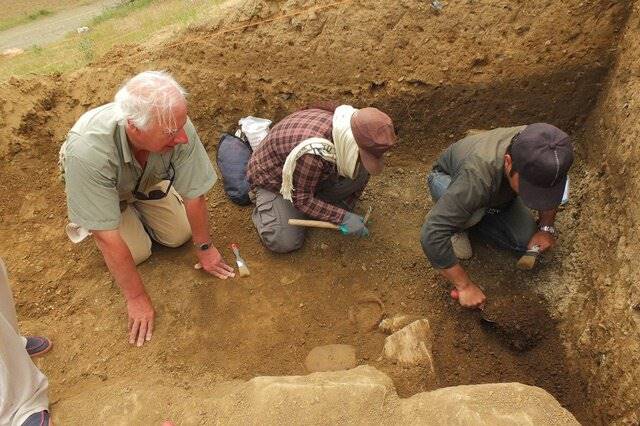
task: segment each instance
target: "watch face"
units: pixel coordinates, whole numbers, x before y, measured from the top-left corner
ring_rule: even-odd
[[[550,233],[551,234],[555,234],[555,228],[552,226],[544,225],[546,226],[541,226],[540,229],[541,231]]]

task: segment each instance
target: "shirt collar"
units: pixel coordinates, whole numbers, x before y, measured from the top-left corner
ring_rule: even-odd
[[[125,125],[122,123],[117,123],[117,131],[119,136],[123,157],[124,163],[131,163],[133,158],[132,155],[131,150],[126,133]]]

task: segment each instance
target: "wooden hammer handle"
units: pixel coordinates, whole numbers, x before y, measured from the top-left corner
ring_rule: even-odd
[[[289,219],[288,222],[289,225],[309,227],[329,229],[339,230],[339,225],[334,224],[330,222],[313,220],[293,219]]]

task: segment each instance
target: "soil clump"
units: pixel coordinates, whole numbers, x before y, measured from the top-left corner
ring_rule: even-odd
[[[494,297],[483,310],[482,315],[483,324],[488,331],[497,333],[513,350],[522,352],[533,348],[542,340],[553,325],[540,297],[529,293]]]

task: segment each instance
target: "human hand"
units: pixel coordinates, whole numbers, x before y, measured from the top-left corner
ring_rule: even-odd
[[[226,264],[219,251],[215,247],[211,246],[208,250],[198,250],[197,253],[201,267],[209,273],[221,279],[231,278],[235,277],[234,269],[230,266]]]
[[[480,288],[474,284],[469,284],[461,289],[455,287],[451,292],[451,297],[459,301],[460,305],[466,308],[474,308],[483,309],[486,297]]]
[[[360,216],[350,212],[346,212],[342,223],[341,223],[339,228],[341,233],[344,235],[354,235],[360,237],[366,237],[370,234],[364,222],[364,219]]]
[[[143,345],[145,341],[150,341],[152,337],[155,313],[150,299],[145,291],[137,296],[127,300],[129,340],[129,344],[135,344],[139,347]]]
[[[527,247],[531,250],[534,246],[538,246],[540,252],[543,252],[552,248],[556,244],[556,239],[554,235],[548,232],[542,231],[537,231],[532,237],[529,242]]]

